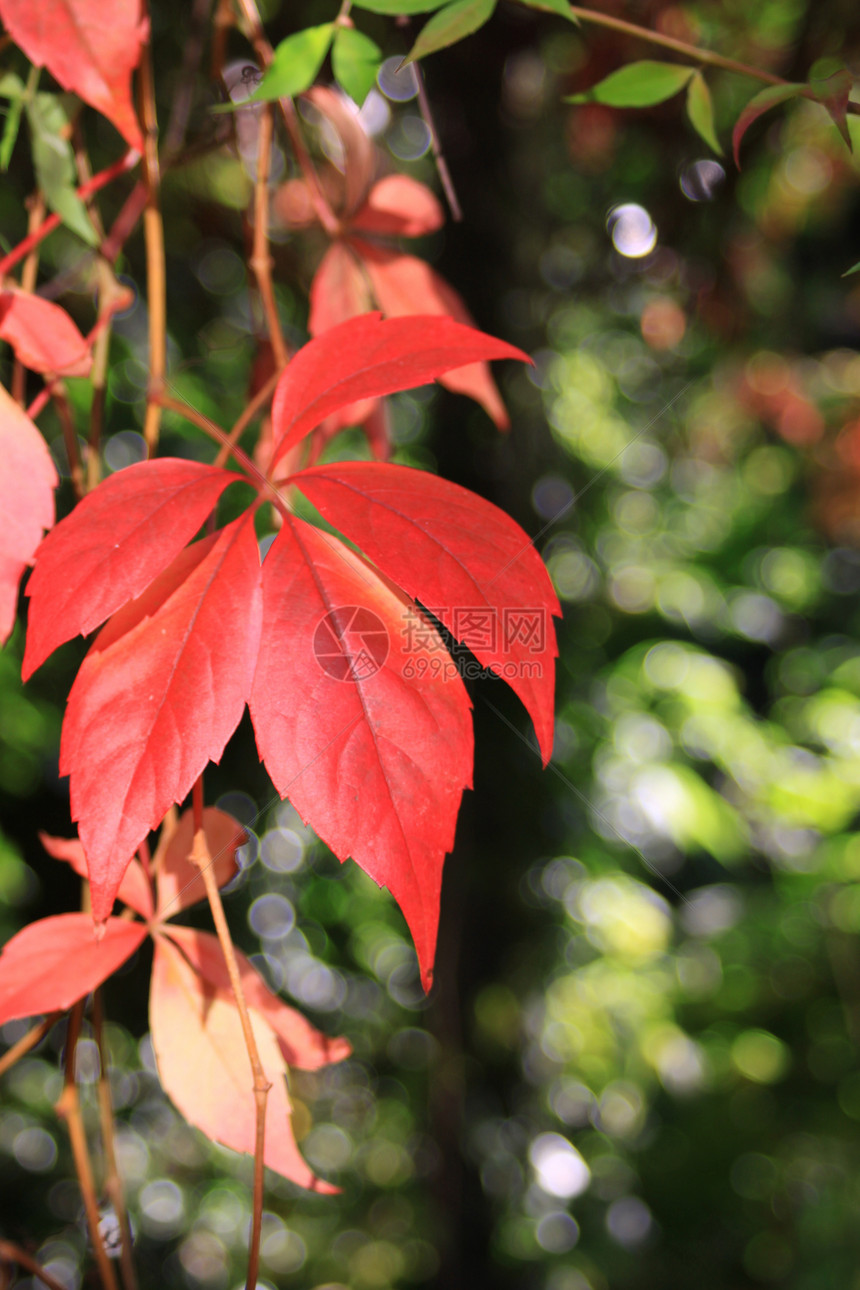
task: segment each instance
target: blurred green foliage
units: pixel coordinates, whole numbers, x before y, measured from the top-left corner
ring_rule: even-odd
[[[355,1046],[350,1061],[292,1080],[297,1131],[310,1164],[344,1190],[332,1200],[268,1177],[262,1256],[267,1285],[367,1290],[416,1285],[574,1290],[860,1287],[860,634],[860,286],[840,276],[858,257],[857,165],[820,107],[799,102],[750,130],[740,174],[707,154],[676,100],[639,112],[560,102],[651,50],[635,41],[509,6],[476,36],[427,62],[427,87],[466,218],[423,249],[465,296],[480,323],[530,350],[535,368],[503,375],[514,429],[501,441],[481,413],[438,390],[393,399],[395,460],[439,470],[504,505],[536,536],[563,602],[555,759],[542,774],[522,714],[497,682],[474,683],[478,764],[446,876],[437,987],[425,1001],[405,927],[391,901],[350,864],[339,866],[265,782],[245,727],[211,777],[211,797],[249,822],[257,837],[227,905],[236,938],[285,997]],[[161,1093],[146,1032],[145,961],[127,967],[106,990],[119,1156],[134,1224],[141,1285],[230,1289],[243,1283],[251,1166],[188,1129]],[[224,147],[166,175],[172,379],[183,398],[226,425],[245,403],[258,326],[244,269],[243,216],[251,192],[240,162]],[[70,832],[64,785],[55,776],[58,726],[78,647],[72,645],[22,689],[19,632],[0,658],[0,900],[3,935],[40,914],[75,907],[76,887],[38,848],[37,829]],[[60,1089],[61,1026],[4,1078],[0,1108],[0,1231],[25,1244],[70,1288],[84,1283],[85,1240],[68,1144],[51,1109]],[[857,60],[860,23],[836,0],[668,5],[655,1],[624,15],[798,80],[823,56]],[[106,468],[137,459],[146,379],[145,309],[139,297],[112,339]],[[278,305],[295,341],[303,336],[306,290],[323,243],[276,229]],[[166,9],[153,7],[162,121],[168,118],[187,32]],[[378,141],[395,165],[433,184],[432,161],[405,148],[415,104],[392,100]],[[42,272],[85,294],[84,246],[65,231],[45,243]],[[4,239],[22,237],[30,174],[20,143],[0,203]],[[709,70],[722,145],[755,83]],[[273,40],[331,16],[328,6],[266,4]],[[88,1033],[79,1050],[79,1078],[94,1145],[96,1050]],[[404,53],[415,34],[363,14],[360,24],[391,56]],[[166,417],[163,451],[205,456],[199,432]],[[134,238],[119,267],[140,289],[143,248]],[[190,138],[212,130],[201,81]],[[91,121],[94,164],[116,141]],[[70,383],[77,415],[87,412],[87,385]],[[367,451],[352,433],[336,449]]]

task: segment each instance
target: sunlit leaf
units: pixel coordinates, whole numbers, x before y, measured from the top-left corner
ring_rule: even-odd
[[[369,91],[374,86],[382,52],[370,38],[353,28],[340,27],[335,35],[332,52],[332,65],[336,81],[347,94],[359,105],[363,104]]]
[[[0,528],[0,645],[10,636],[16,618],[19,581],[41,540],[44,531],[54,523],[54,489],[59,481],[47,444],[35,425],[4,388],[0,386],[0,514],[3,518]]]
[[[715,132],[713,106],[709,88],[701,72],[697,70],[688,82],[686,107],[688,116],[692,125],[700,136],[718,155],[722,155],[723,151]]]
[[[680,92],[694,73],[694,69],[687,66],[650,60],[641,60],[627,65],[610,74],[588,90],[568,97],[565,101],[575,103],[596,102],[609,106],[623,108],[652,106],[663,102]]]
[[[446,0],[354,0],[355,7],[379,14],[394,16],[416,14],[427,12],[441,8]]]
[[[455,43],[476,31],[488,21],[495,8],[496,0],[456,0],[442,8],[426,23],[404,62],[412,62]]]
[[[273,60],[256,90],[243,104],[294,96],[308,90],[316,78],[331,44],[335,29],[334,23],[327,23],[295,33],[284,40],[275,48]]]

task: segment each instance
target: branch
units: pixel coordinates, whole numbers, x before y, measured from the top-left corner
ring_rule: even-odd
[[[263,1205],[265,1122],[267,1096],[270,1085],[263,1069],[250,1020],[239,971],[223,907],[203,826],[203,785],[202,776],[195,782],[193,790],[194,838],[190,859],[198,868],[204,881],[212,915],[226,964],[241,1023],[253,1075],[253,1087],[256,1109],[256,1136],[254,1161],[253,1213],[246,1286],[246,1290],[255,1290],[259,1266],[259,1252]]]
[[[0,1058],[0,1077],[16,1064],[18,1060],[39,1043],[62,1015],[61,1011],[56,1011],[46,1016],[43,1021],[35,1025]]]
[[[114,1120],[108,1068],[108,1053],[104,1032],[104,1021],[101,990],[97,988],[93,993],[92,1020],[96,1043],[98,1047],[100,1068],[98,1084],[98,1097],[105,1167],[104,1189],[117,1217],[121,1236],[120,1266],[125,1290],[137,1290],[137,1281],[133,1262],[131,1233],[120,1174],[117,1165],[115,1147]]]

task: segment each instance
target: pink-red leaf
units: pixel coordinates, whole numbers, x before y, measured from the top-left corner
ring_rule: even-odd
[[[209,760],[218,760],[243,711],[256,659],[260,625],[259,554],[251,514],[231,524],[215,537],[202,541],[181,555],[148,592],[118,612],[98,636],[82,666],[70,694],[61,742],[60,770],[70,776],[71,807],[89,863],[94,918],[106,918],[129,859],[147,833],[161,821],[169,806],[185,797]]]
[[[497,358],[529,359],[513,346],[454,321],[449,317],[399,317],[383,321],[379,314],[366,314],[348,321],[313,339],[295,355],[281,377],[272,403],[276,445],[273,465],[330,413],[361,398],[383,395],[425,383],[466,364]]]
[[[467,490],[425,472],[399,466],[353,461],[313,467],[292,478],[324,517],[353,541],[391,578],[422,603],[487,666],[507,680],[531,714],[546,764],[551,753],[554,723],[554,660],[557,653],[552,616],[561,612],[545,566],[526,533],[506,513]]]
[[[157,866],[158,918],[168,918],[206,898],[205,884],[196,864],[189,859],[194,837],[193,811],[187,810],[181,816],[176,827],[168,836]],[[243,828],[233,817],[217,808],[210,807],[203,810],[203,827],[212,861],[212,866],[218,887],[222,887],[232,880],[238,869],[235,857],[236,850],[248,840]]]
[[[103,0],[0,0],[0,17],[12,38],[34,64],[45,67],[64,88],[72,91],[111,120],[132,148],[143,151],[143,139],[131,101],[131,73],[139,63],[141,46],[148,34],[148,21],[141,18],[140,0],[112,0],[108,6]]]
[[[57,304],[21,290],[10,289],[0,292],[0,338],[10,344],[21,363],[33,371],[75,377],[89,376],[92,360],[87,343],[69,314]]]
[[[388,887],[407,919],[416,947],[425,987],[429,986],[435,949],[443,858],[452,847],[462,790],[471,784],[473,744],[469,701],[461,679],[433,628],[424,621],[424,640],[409,648],[405,629],[416,608],[343,544],[296,519],[287,519],[263,563],[263,634],[250,705],[259,750],[275,785],[342,860],[350,856],[379,884]]]
[[[286,1004],[270,990],[246,956],[235,950],[246,1003],[261,1016],[276,1035],[284,1058],[290,1067],[307,1070],[315,1070],[348,1057],[352,1050],[348,1040],[338,1037],[332,1038],[321,1033],[299,1012]],[[181,949],[189,963],[208,984],[226,999],[233,996],[223,953],[216,937],[210,933],[168,924],[163,930]]]
[[[151,885],[139,861],[135,857],[130,863],[122,879],[117,894],[118,900],[129,906],[147,920],[152,917],[154,909]],[[83,847],[78,838],[67,838],[55,837],[40,831],[39,838],[44,848],[55,859],[68,863],[77,874],[88,881],[89,871]]]
[[[27,926],[7,943],[0,957],[0,1024],[15,1019],[68,1008],[108,978],[141,944],[147,933],[145,925],[117,918],[108,918],[97,939],[92,917],[84,912],[49,917]]]
[[[256,1116],[251,1067],[235,1002],[201,978],[174,944],[163,934],[156,938],[150,999],[150,1029],[162,1086],[183,1115],[210,1139],[245,1155],[255,1153]],[[267,1166],[303,1187],[327,1193],[338,1191],[332,1185],[316,1178],[299,1152],[291,1126],[292,1109],[286,1087],[286,1063],[274,1033],[259,1014],[251,1010],[250,1019],[263,1069],[271,1084],[266,1101],[264,1161]]]
[[[165,458],[133,465],[109,477],[92,492],[51,533],[39,549],[36,567],[28,585],[30,608],[27,639],[22,672],[25,680],[58,646],[78,634],[88,634],[129,601],[140,595],[180,552],[205,521],[224,489],[241,476],[193,461]]]
[[[421,259],[352,238],[351,245],[361,258],[370,280],[375,302],[387,318],[397,318],[416,313],[450,317],[465,325],[473,326],[473,321],[460,295]],[[486,362],[478,360],[439,375],[439,383],[455,392],[467,395],[480,403],[500,430],[508,429],[509,418]],[[530,361],[522,352],[507,355]],[[494,355],[475,356],[482,359]]]
[[[327,251],[315,274],[310,293],[310,313],[308,329],[312,336],[317,336],[351,318],[369,311],[372,303],[364,272],[358,259],[343,242],[337,241]]]
[[[433,193],[424,185],[406,175],[389,175],[373,186],[367,200],[351,222],[351,227],[362,232],[393,236],[418,237],[433,232],[442,227],[444,220],[443,209]]]
[[[44,530],[50,528],[54,521],[54,491],[58,478],[48,447],[35,425],[1,385],[0,388],[0,517],[0,646],[8,638],[15,623],[19,580],[40,542]]]

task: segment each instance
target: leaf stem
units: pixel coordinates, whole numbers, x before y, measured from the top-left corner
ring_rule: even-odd
[[[412,64],[416,80],[418,104],[421,115],[430,133],[431,148],[439,177],[454,222],[461,222],[463,218],[462,211],[445,157],[442,151],[420,63]]]
[[[120,1259],[120,1266],[125,1290],[137,1290],[137,1281],[133,1261],[131,1231],[124,1199],[123,1188],[117,1165],[115,1147],[114,1120],[108,1068],[108,1052],[104,1031],[104,1017],[101,990],[97,988],[93,993],[92,1022],[99,1055],[100,1070],[98,1084],[98,1096],[105,1169],[104,1189],[117,1217],[122,1241]]]
[[[780,76],[715,52],[651,30],[620,18],[571,4],[569,12],[581,21],[594,24],[670,50],[688,59],[761,81],[767,84],[782,86],[790,83]],[[860,104],[848,102],[848,112],[860,113]]]
[[[254,1160],[253,1213],[248,1268],[246,1278],[246,1290],[255,1290],[259,1266],[259,1252],[263,1206],[265,1123],[267,1095],[271,1085],[264,1072],[252,1028],[240,975],[213,867],[213,863],[203,827],[203,783],[202,776],[195,782],[193,790],[194,836],[190,860],[198,867],[205,885],[213,920],[224,957],[238,1011],[253,1076],[253,1088],[256,1111],[256,1136]]]
[[[0,1058],[0,1077],[16,1064],[18,1060],[39,1043],[63,1014],[59,1010],[48,1015],[41,1022],[34,1026]]]
[[[271,398],[280,377],[280,371],[275,371],[246,406],[227,436],[226,442],[222,444],[214,464],[219,467],[223,467],[233,447],[237,442],[248,425],[262,408],[266,405]]]
[[[272,104],[266,104],[260,117],[258,135],[257,168],[255,183],[253,249],[249,265],[256,279],[276,364],[279,370],[289,362],[289,355],[282,332],[275,299],[271,272],[272,264],[268,241],[268,225],[269,195],[268,186],[274,119]]]
[[[105,1290],[119,1290],[113,1266],[106,1253],[99,1228],[100,1219],[93,1175],[75,1077],[75,1056],[85,1001],[81,999],[70,1011],[66,1041],[64,1089],[55,1105],[56,1113],[66,1122],[83,1200],[93,1250]]]
[[[149,387],[143,434],[150,457],[154,456],[158,440],[161,412],[158,396],[162,389],[166,365],[166,278],[163,224],[159,202],[160,177],[158,151],[158,133],[151,52],[151,45],[148,41],[142,51],[140,83],[141,114],[144,131],[144,175],[147,188],[147,200],[144,212],[144,232],[146,252],[149,349]]]
[[[65,390],[65,386],[62,380],[55,380],[50,383],[49,389],[61,423],[72,485],[77,499],[82,499],[85,493],[84,475],[77,433]]]

